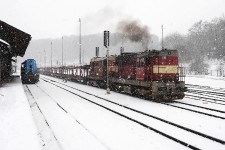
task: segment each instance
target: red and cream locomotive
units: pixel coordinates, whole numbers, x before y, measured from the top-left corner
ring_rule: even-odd
[[[182,68],[179,67],[178,62],[178,54],[177,50],[162,50],[158,51],[154,50],[152,51],[148,51],[137,53],[122,53],[118,56],[109,56],[109,83],[111,89],[117,91],[150,98],[156,100],[168,100],[181,99],[184,97],[185,87],[184,77]],[[96,57],[91,60],[90,67],[90,74],[88,78],[91,85],[105,86],[106,78],[106,59],[97,57]]]
[[[109,56],[108,61],[108,76],[109,86],[111,90],[120,92],[152,99],[157,101],[164,100],[169,100],[182,99],[184,96],[184,92],[186,91],[184,79],[183,68],[179,67],[178,60],[178,50],[149,50],[149,51],[134,53],[122,53],[119,55],[115,55]],[[106,57],[95,57],[90,60],[90,65],[81,66],[77,67],[73,67],[55,68],[60,70],[51,72],[47,71],[49,74],[62,77],[69,79],[80,82],[90,85],[99,87],[106,88],[107,74],[107,61]],[[61,73],[57,75],[53,72]],[[78,74],[74,72],[80,72]]]

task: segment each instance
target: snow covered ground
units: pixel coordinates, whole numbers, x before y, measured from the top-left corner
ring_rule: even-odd
[[[184,107],[190,109],[203,112],[202,114],[170,106],[141,99],[127,95],[112,92],[107,95],[105,90],[70,82],[65,83],[60,79],[45,76],[41,76],[40,82],[35,85],[23,85],[27,97],[27,101],[24,95],[21,82],[17,79],[14,83],[10,83],[0,88],[0,144],[0,149],[14,149],[13,144],[21,140],[27,144],[27,147],[17,144],[16,149],[22,150],[35,149],[39,149],[42,144],[42,149],[51,150],[66,149],[64,150],[81,149],[117,149],[183,149],[191,149],[191,147],[187,147],[159,134],[152,130],[144,127],[137,123],[127,119],[109,111],[78,96],[72,93],[78,94],[96,103],[104,106],[121,113],[168,135],[192,145],[193,146],[202,149],[225,149],[225,145],[192,133],[157,120],[153,118],[147,117],[118,106],[103,101],[93,96],[77,91],[75,88],[85,91],[119,104],[157,117],[173,123],[224,141],[225,141],[225,120],[206,115],[204,113],[213,115],[225,118],[225,114],[218,112],[212,112],[209,110],[191,106]],[[185,83],[194,85],[209,86],[215,88],[225,88],[225,78],[215,78],[208,76],[188,76]],[[186,98],[178,101],[193,105],[194,104],[200,107],[209,108],[224,111],[225,107],[224,105],[211,104],[200,101],[195,101],[190,98]],[[28,103],[29,101],[33,116],[36,127],[31,117],[31,113]],[[3,122],[10,122],[16,123],[10,127]],[[51,79],[54,80],[55,85],[49,83]],[[173,103],[174,106],[183,106],[178,103]],[[14,116],[14,111],[18,109],[19,112]],[[16,125],[21,124],[24,128],[22,129]],[[26,138],[21,138],[21,131]],[[9,94],[13,91],[16,91],[14,95]],[[2,133],[4,130],[11,134]],[[16,94],[19,98],[13,99]],[[27,109],[19,109],[22,106]],[[19,113],[22,120],[19,119]],[[39,133],[37,133],[36,128],[38,129]],[[33,147],[29,147],[31,144]]]
[[[38,136],[37,137],[38,132],[34,123],[29,104],[28,102],[19,77],[17,77],[10,83],[4,84],[3,87],[0,87],[0,149],[3,150],[38,150],[42,149],[41,145],[40,144]]]
[[[208,86],[214,88],[224,88],[225,90],[225,77],[221,77],[209,76],[205,75],[202,75],[198,76],[187,76],[185,82],[187,84],[192,84],[204,86]]]

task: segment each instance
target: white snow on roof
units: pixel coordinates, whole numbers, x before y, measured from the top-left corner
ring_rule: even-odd
[[[10,44],[5,41],[1,39],[0,38],[0,42],[4,43],[8,45]]]

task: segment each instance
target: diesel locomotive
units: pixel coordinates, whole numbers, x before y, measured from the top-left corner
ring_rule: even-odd
[[[39,81],[39,73],[37,71],[36,61],[33,59],[29,59],[25,60],[22,64],[21,62],[21,79],[23,84],[28,83],[35,83]]]
[[[155,50],[151,51],[147,51],[139,53],[123,53],[118,56],[109,56],[109,65],[108,69],[109,73],[109,80],[111,89],[116,91],[150,98],[156,100],[167,100],[182,99],[186,90],[185,86],[183,70],[182,68],[178,66],[178,54],[177,50],[162,50],[158,51]],[[94,58],[97,60],[91,61],[90,66],[90,74],[88,78],[91,85],[105,86],[106,76],[106,59],[98,59]]]
[[[74,81],[79,82],[93,86],[101,87],[102,88],[106,88],[107,74],[107,67],[108,69],[108,77],[109,85],[110,89],[119,92],[143,97],[158,101],[164,100],[169,101],[177,99],[181,99],[185,96],[184,92],[186,91],[184,69],[179,67],[178,54],[178,50],[150,50],[142,52],[126,53],[122,53],[119,55],[115,55],[109,56],[108,61],[108,68],[107,65],[107,61],[106,57],[95,57],[90,60],[90,65],[78,66],[60,67],[46,68],[42,68],[41,72],[47,75],[63,78]]]

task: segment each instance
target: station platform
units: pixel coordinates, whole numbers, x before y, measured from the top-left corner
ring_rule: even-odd
[[[38,136],[38,132],[32,116],[32,114],[29,103],[25,94],[22,83],[19,77],[20,76],[15,76],[11,82],[3,84],[0,88],[0,149],[3,150],[40,150],[42,149],[40,141]]]

